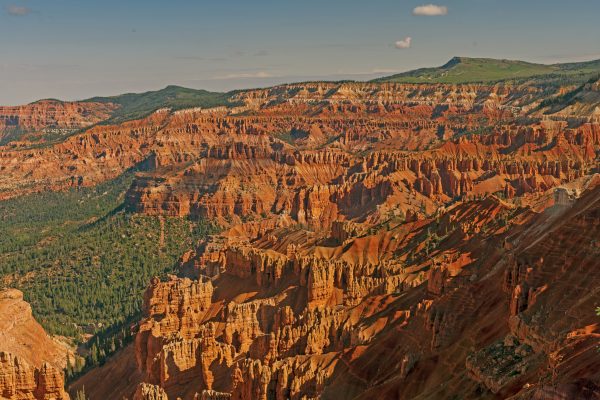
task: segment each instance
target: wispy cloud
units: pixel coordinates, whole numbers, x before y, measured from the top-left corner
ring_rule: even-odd
[[[411,47],[412,38],[410,37],[406,37],[405,39],[401,40],[395,42],[395,47],[398,49],[407,49]]]
[[[174,59],[192,61],[200,61],[217,62],[217,63],[221,62],[225,62],[229,61],[229,59],[225,57],[211,57],[195,56],[192,55],[188,56],[175,56]]]
[[[426,4],[428,5],[423,5],[413,8],[413,15],[418,16],[438,16],[447,15],[449,9],[445,6],[436,5],[432,4]]]
[[[32,13],[32,10],[28,7],[24,6],[20,6],[13,4],[5,6],[5,10],[8,15],[15,16],[24,16],[28,15]]]
[[[352,75],[361,76],[367,76],[381,74],[390,74],[400,72],[396,69],[382,68],[374,68],[370,70],[356,71],[338,70],[335,75],[352,76]]]
[[[199,56],[176,56],[175,59],[184,60],[195,60],[200,61],[205,60],[205,57]]]
[[[265,71],[257,71],[259,72],[241,73],[234,73],[220,76],[216,76],[212,79],[219,80],[240,79],[263,78],[272,78],[277,76]]]
[[[384,73],[396,73],[400,71],[396,69],[387,69],[383,68],[381,69],[374,69],[370,72],[373,73],[377,74]]]
[[[534,57],[543,61],[540,62],[546,63],[550,62],[555,63],[581,62],[590,61],[600,59],[600,53],[593,53],[581,54],[572,53],[568,54],[552,54]]]

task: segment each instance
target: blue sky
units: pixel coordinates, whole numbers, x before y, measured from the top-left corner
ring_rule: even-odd
[[[313,79],[366,79],[424,66],[439,66],[455,55],[517,59],[544,63],[576,61],[600,58],[600,0],[435,0],[436,16],[414,15],[416,7],[432,4],[428,1],[388,0],[232,0],[208,1],[102,0],[0,0],[0,104],[19,104],[50,97],[69,100],[134,91],[158,89],[170,84],[214,90],[266,86],[277,83]]]

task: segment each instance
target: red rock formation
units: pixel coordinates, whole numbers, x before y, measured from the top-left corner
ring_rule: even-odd
[[[0,397],[13,400],[28,399],[45,400],[69,398],[64,389],[64,378],[62,370],[66,365],[67,354],[71,352],[67,346],[56,341],[49,337],[33,317],[30,305],[23,300],[23,294],[15,289],[0,291]]]
[[[232,229],[204,244],[220,265],[209,281],[204,275],[199,281],[171,277],[166,283],[154,280],[145,295],[145,319],[141,324],[134,348],[141,376],[128,378],[158,386],[171,398],[243,399],[320,397],[327,398],[413,398],[418,395],[428,398],[479,397],[484,390],[501,397],[545,393],[552,387],[559,393],[593,393],[594,386],[577,383],[582,379],[592,382],[598,379],[597,330],[592,312],[598,299],[595,295],[597,260],[595,256],[600,190],[596,187],[569,205],[556,205],[538,213],[509,204],[493,196],[458,203],[440,211],[435,219],[385,224],[381,227],[370,225],[362,232],[349,222],[332,224],[332,232],[315,233],[312,240],[303,229],[266,223],[263,230],[247,227],[242,240],[227,241],[242,234]],[[87,376],[86,391],[97,393],[94,374]],[[575,289],[581,296],[563,296]]]
[[[0,395],[3,399],[14,400],[68,400],[69,396],[64,389],[64,377],[62,371],[57,370],[48,364],[43,364],[39,369],[32,366],[21,358],[14,356],[10,353],[0,352]]]
[[[194,282],[188,279],[182,281],[172,278],[168,285],[164,285],[155,280],[148,289],[144,298],[144,310],[149,319],[140,325],[135,345],[138,366],[146,375],[149,382],[154,384],[167,382],[170,378],[167,362],[174,362],[178,364],[177,360],[171,360],[172,357],[176,357],[178,352],[186,352],[193,354],[201,343],[194,341],[185,344],[186,349],[179,349],[172,346],[170,350],[164,350],[164,346],[168,344],[168,340],[164,340],[171,334],[176,333],[182,338],[192,338],[206,330],[200,324],[209,313],[213,288],[211,282],[206,283]],[[185,365],[177,365],[177,368],[186,369]],[[185,357],[181,362],[185,364]]]
[[[425,85],[308,83],[240,92],[233,97],[244,105],[235,110],[158,112],[143,120],[112,126],[99,126],[45,149],[3,149],[0,153],[0,190],[6,197],[34,190],[96,184],[136,165],[143,167],[126,195],[129,210],[149,215],[204,218],[221,224],[223,232],[205,239],[181,258],[182,273],[196,279],[171,277],[165,283],[154,278],[144,295],[144,313],[134,345],[122,351],[123,366],[106,365],[81,379],[93,399],[106,397],[239,399],[362,398],[485,398],[534,395],[554,389],[563,394],[574,385],[588,394],[594,385],[580,386],[578,379],[597,382],[599,366],[593,343],[599,335],[592,311],[597,304],[597,246],[600,192],[590,177],[597,168],[600,145],[600,128],[592,122],[575,127],[563,121],[534,121],[514,118],[528,113],[520,108],[545,96],[538,87],[501,85]],[[591,188],[577,201],[576,194],[553,205],[553,188],[563,185]],[[123,372],[123,382],[109,389],[101,382],[115,376],[110,371]]]
[[[458,196],[506,191],[521,194],[541,191],[586,174],[593,165],[600,142],[597,125],[589,124],[576,128],[547,123],[522,126],[515,122],[496,126],[484,135],[459,135],[493,121],[481,108],[481,104],[498,103],[498,107],[517,107],[522,98],[536,94],[536,88],[470,85],[432,88],[424,85],[306,84],[242,92],[233,100],[245,102],[249,116],[233,116],[226,113],[189,110],[172,113],[161,111],[146,119],[115,126],[98,126],[58,144],[42,149],[5,149],[0,152],[0,196],[7,197],[27,191],[96,184],[144,161],[145,168],[158,169],[155,173],[142,175],[131,190],[128,201],[137,211],[149,214],[186,215],[236,219],[258,218],[262,215],[287,213],[300,223],[328,228],[334,220],[356,218],[356,203],[366,214],[376,207],[402,203],[405,210],[433,201],[438,205]],[[414,204],[405,198],[412,189],[419,193]],[[439,139],[439,129],[452,133]],[[446,109],[441,115],[435,110],[440,107]]]
[[[134,395],[133,400],[169,400],[166,394],[162,388],[158,386],[145,383],[140,383],[138,386]]]
[[[8,352],[20,357],[36,367],[41,367],[43,363],[48,362],[58,369],[65,368],[67,355],[70,351],[65,344],[56,341],[49,337],[38,322],[33,318],[31,306],[23,300],[23,293],[15,289],[8,289],[0,292],[0,351]]]
[[[63,102],[55,100],[42,100],[27,105],[11,107],[0,106],[0,142],[13,131],[20,132],[39,132],[45,130],[50,132],[71,133],[79,129],[85,128],[108,118],[116,106],[110,103],[86,102]]]

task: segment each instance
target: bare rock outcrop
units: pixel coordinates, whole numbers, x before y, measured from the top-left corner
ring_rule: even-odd
[[[356,83],[304,83],[234,93],[239,109],[159,111],[144,119],[111,126],[97,126],[47,149],[0,149],[0,191],[8,196],[32,190],[91,185],[108,179],[135,165],[140,169],[126,195],[127,210],[147,215],[206,219],[219,225],[222,231],[205,238],[181,257],[181,277],[152,280],[144,296],[144,314],[131,350],[137,368],[130,384],[144,383],[153,396],[214,399],[389,398],[479,398],[482,392],[498,397],[565,391],[582,380],[596,382],[600,368],[593,343],[599,336],[593,309],[597,307],[598,231],[600,196],[593,175],[598,169],[600,129],[595,121],[575,125],[559,118],[544,121],[528,111],[548,93],[529,84],[417,85]],[[570,186],[588,189],[582,195],[556,200],[554,188]]]
[[[160,386],[144,383],[140,383],[137,388],[133,398],[133,400],[169,400],[164,390]]]
[[[0,352],[0,397],[12,400],[68,400],[69,396],[64,389],[64,378],[63,373],[46,363],[39,368],[35,368],[24,360],[9,353]]]
[[[65,384],[63,370],[66,365],[67,356],[71,351],[67,346],[49,337],[33,317],[30,305],[23,300],[23,293],[15,289],[0,290],[0,397],[15,400],[28,399],[43,400],[66,399],[70,398],[64,389]]]

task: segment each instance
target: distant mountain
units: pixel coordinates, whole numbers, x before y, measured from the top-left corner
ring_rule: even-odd
[[[110,103],[117,105],[118,107],[107,122],[122,122],[128,120],[137,119],[145,116],[161,108],[182,109],[187,108],[198,107],[209,108],[219,106],[232,105],[229,101],[230,93],[211,92],[204,90],[191,89],[173,85],[156,91],[150,91],[142,93],[130,93],[108,97],[96,97],[85,100],[85,102]]]
[[[137,93],[129,93],[107,97],[96,97],[79,101],[63,101],[55,99],[44,99],[23,106],[0,107],[0,146],[16,141],[26,139],[32,142],[50,142],[63,140],[67,136],[96,124],[115,124],[142,118],[161,108],[169,108],[175,110],[198,107],[206,108],[235,105],[229,99],[233,93],[223,93],[192,89],[172,85],[160,90]]]
[[[145,117],[158,109],[167,108],[174,110],[198,107],[207,108],[238,105],[233,101],[234,95],[245,91],[213,92],[171,85],[159,90],[140,93],[129,93],[106,97],[94,97],[86,100],[65,102],[53,99],[41,100],[27,105],[10,107],[0,107],[0,146],[13,142],[23,140],[46,143],[60,141],[72,134],[97,124],[116,124]],[[577,63],[543,65],[520,61],[479,58],[455,57],[442,66],[434,68],[422,68],[377,79],[370,82],[463,84],[474,83],[516,82],[530,84],[545,89],[538,98],[546,98],[542,106],[545,113],[554,113],[570,105],[564,102],[584,101],[582,107],[570,107],[582,114],[595,113],[597,90],[583,98],[580,93],[586,84],[597,81],[600,77],[600,60]],[[564,88],[566,94],[559,96],[555,95]]]
[[[451,84],[474,83],[487,83],[511,80],[520,80],[529,78],[574,77],[586,80],[595,74],[600,74],[600,60],[586,62],[548,65],[531,63],[522,61],[480,58],[455,57],[441,67],[427,68],[422,68],[377,79],[372,82],[421,83],[447,83]]]

